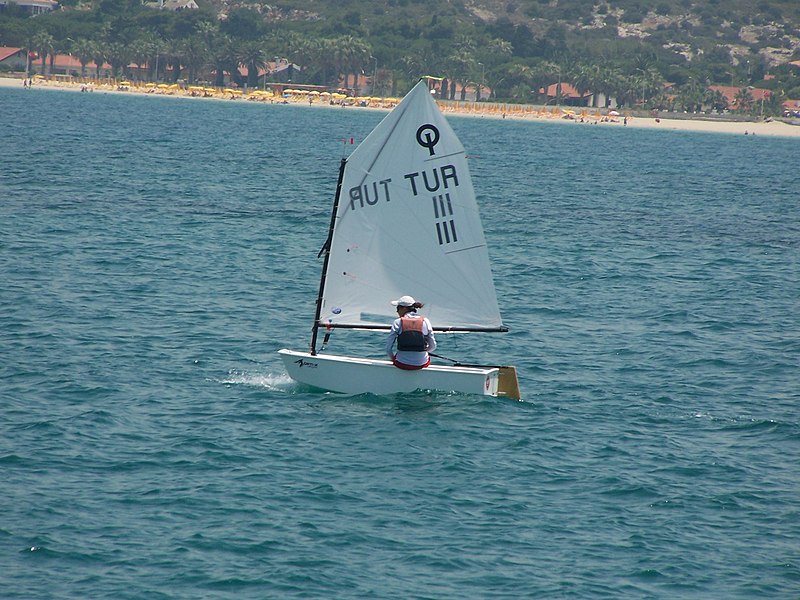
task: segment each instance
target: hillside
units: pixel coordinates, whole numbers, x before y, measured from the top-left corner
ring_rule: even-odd
[[[446,93],[454,99],[467,86],[493,98],[526,102],[540,100],[539,91],[558,83],[570,83],[579,94],[593,92],[616,97],[620,103],[665,107],[666,102],[688,111],[702,104],[729,109],[720,97],[708,98],[708,86],[715,84],[746,90],[751,86],[769,89],[777,111],[780,98],[800,98],[800,70],[790,64],[800,58],[800,3],[795,0],[758,0],[755,6],[743,0],[606,0],[591,2],[584,0],[196,0],[199,9],[159,10],[158,2],[143,4],[138,0],[63,0],[61,11],[26,19],[12,9],[0,13],[0,44],[29,46],[39,53],[65,51],[88,54],[90,45],[117,69],[125,70],[132,60],[149,65],[159,56],[169,56],[173,77],[222,81],[224,72],[241,84],[260,85],[259,73],[272,58],[285,57],[293,67],[286,76],[298,83],[351,86],[356,79],[377,93],[403,93],[420,74],[444,76]],[[744,93],[738,108],[753,107]],[[184,0],[169,0],[171,8]]]
[[[501,77],[502,65],[527,65],[535,70],[544,62],[557,63],[557,72],[574,71],[578,65],[622,67],[628,73],[656,70],[665,80],[683,85],[693,79],[729,85],[752,85],[792,61],[800,58],[800,3],[795,0],[760,0],[755,6],[748,0],[618,0],[587,2],[583,0],[293,0],[259,2],[208,0],[209,7],[222,16],[250,8],[270,24],[319,35],[350,35],[366,41],[382,64],[393,64],[394,69],[405,57],[444,74],[461,58],[483,66],[483,77],[501,90],[511,76]],[[791,89],[797,86],[791,79],[786,82]]]
[[[205,0],[207,5],[223,16],[242,9],[250,9],[262,16],[266,22],[299,23],[315,23],[321,31],[357,35],[377,44],[381,41],[369,39],[396,30],[406,34],[407,38],[447,36],[448,33],[495,32],[518,46],[515,56],[530,56],[531,45],[559,29],[568,37],[595,40],[633,39],[659,48],[676,48],[689,59],[721,47],[727,49],[733,57],[742,60],[754,55],[771,67],[796,59],[800,53],[800,3],[795,0],[761,0],[753,11],[753,2],[744,0],[705,0],[700,2],[659,0],[615,0],[593,3],[581,0],[309,0],[257,1]]]

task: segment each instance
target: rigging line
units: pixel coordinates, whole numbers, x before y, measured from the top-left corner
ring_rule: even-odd
[[[444,360],[446,360],[455,364],[457,364],[460,362],[456,360],[442,355],[430,352],[428,354],[432,357],[438,358]]]
[[[444,360],[452,362],[454,366],[470,368],[504,368],[506,365],[491,365],[477,364],[463,363],[457,360],[437,354],[433,353],[429,353],[430,356]]]

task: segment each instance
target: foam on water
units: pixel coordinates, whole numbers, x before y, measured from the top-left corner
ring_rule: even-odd
[[[286,372],[277,374],[269,373],[254,373],[242,371],[231,371],[226,378],[219,382],[228,385],[246,385],[266,388],[270,390],[285,391],[296,387],[296,384]]]

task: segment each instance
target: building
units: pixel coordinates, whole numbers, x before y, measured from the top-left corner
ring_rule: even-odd
[[[145,6],[152,8],[169,10],[173,11],[194,10],[200,9],[195,0],[160,0],[158,1],[153,1],[145,3]]]
[[[0,11],[4,10],[10,5],[15,5],[31,14],[32,16],[49,12],[57,8],[59,3],[55,0],[0,0]]]
[[[0,47],[0,71],[8,71],[25,72],[27,61],[25,49],[16,47]]]
[[[737,96],[741,93],[742,89],[747,89],[755,103],[760,103],[768,100],[773,93],[769,90],[751,87],[744,88],[740,86],[731,86],[711,85],[708,89],[713,92],[719,92],[724,96],[728,103],[728,107],[732,109],[738,108],[737,103]]]
[[[617,104],[612,98],[610,103],[603,94],[598,94],[597,102],[593,102],[593,92],[580,93],[571,83],[563,82],[549,85],[545,91],[545,88],[540,88],[538,92],[540,96],[546,96],[548,104],[552,99],[561,105],[572,106],[581,106],[585,107],[594,105],[599,106],[614,106]]]

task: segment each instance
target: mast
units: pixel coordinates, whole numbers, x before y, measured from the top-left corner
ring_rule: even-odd
[[[316,345],[320,319],[322,308],[323,297],[328,268],[331,245],[339,203],[346,162],[346,158],[341,159],[337,184],[330,222],[328,236],[323,246],[318,253],[318,259],[323,253],[325,254],[316,304],[315,314],[310,345],[310,355],[316,355]]]

